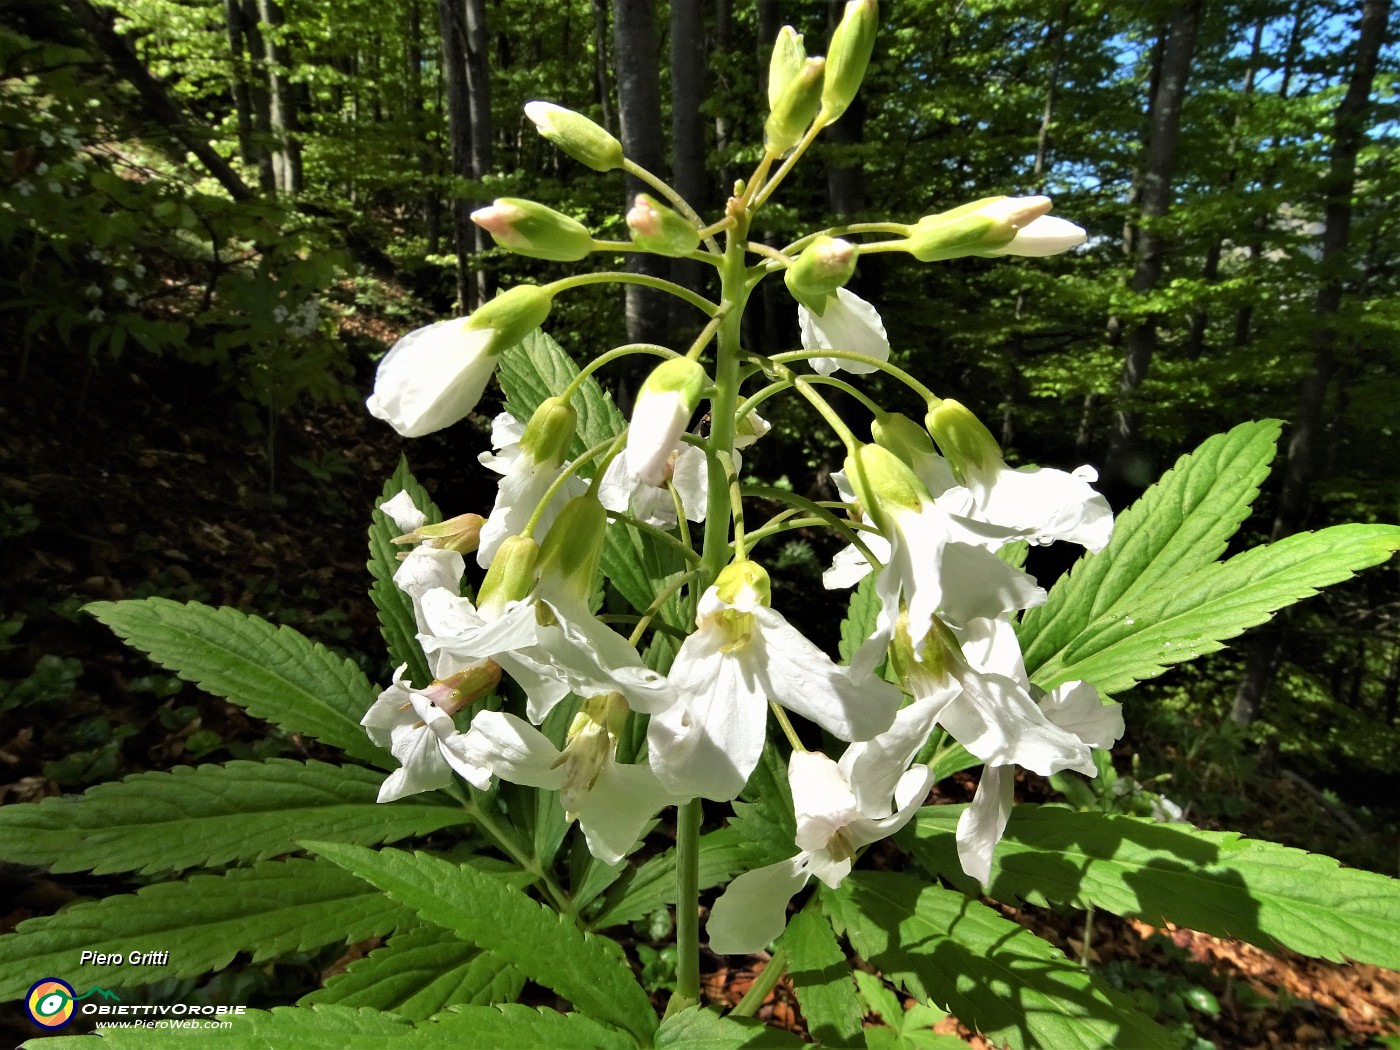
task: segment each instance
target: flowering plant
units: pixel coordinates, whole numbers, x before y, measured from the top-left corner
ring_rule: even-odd
[[[57,973],[99,922],[114,951],[163,934],[175,976],[219,968],[239,949],[261,958],[349,941],[376,947],[293,1006],[238,1018],[244,1042],[289,1045],[440,1039],[486,1046],[788,1046],[790,1035],[752,1032],[755,1007],[786,972],[813,1037],[830,1045],[860,1045],[868,984],[886,981],[1005,1045],[1174,1046],[1171,1035],[1119,994],[981,899],[1086,905],[1320,955],[1400,965],[1397,883],[1281,847],[1110,812],[1012,804],[1015,769],[1095,777],[1124,727],[1120,698],[1136,683],[1221,644],[1319,587],[1386,559],[1400,543],[1399,528],[1348,524],[1219,560],[1273,454],[1277,423],[1246,423],[1186,457],[1116,523],[1090,469],[1013,468],[977,416],[896,365],[877,309],[846,288],[864,254],[894,251],[926,264],[966,256],[1050,256],[1085,238],[1041,197],[994,197],[904,223],[862,223],[815,232],[779,249],[750,241],[749,228],[817,136],[849,107],[869,61],[877,22],[874,0],[853,0],[821,60],[787,29],[774,48],[763,159],[710,223],[583,115],[540,102],[526,108],[543,135],[595,171],[624,168],[653,186],[627,214],[632,242],[604,245],[576,220],[524,199],[501,200],[476,217],[504,249],[563,263],[618,249],[697,259],[713,270],[711,297],[641,274],[593,272],[511,289],[473,314],[406,335],[382,361],[369,409],[410,438],[467,417],[494,376],[506,396],[482,462],[501,476],[494,501],[447,521],[404,465],[386,485],[370,531],[372,594],[395,671],[385,687],[295,633],[230,611],[152,600],[92,605],[91,612],[164,665],[274,722],[345,751],[345,766],[275,760],[138,776],[125,784],[5,812],[6,856],[31,863],[155,873],[238,862],[226,875],[197,875],[30,921],[0,941],[0,957]],[[579,367],[541,331],[556,297],[601,280],[642,283],[680,297],[698,316],[689,346],[622,345]],[[778,396],[799,397],[846,450],[833,501],[744,483],[739,456],[768,430],[758,408]],[[794,529],[827,528],[844,542],[823,582],[848,598],[839,654],[820,649],[773,598],[763,544]],[[676,967],[660,1017],[613,931],[673,911]],[[757,284],[780,274],[792,296],[803,346],[767,356],[743,346],[741,317]],[[701,1003],[701,945],[718,954],[771,952],[752,992],[724,1016]],[[595,377],[631,354],[658,357],[626,420]],[[1023,568],[1028,544],[1079,544],[1085,557],[1047,592]],[[979,788],[969,805],[926,805],[933,783],[981,765]],[[882,406],[846,377],[880,372],[900,385],[903,410]],[[567,1010],[518,1005],[527,980],[557,993]],[[866,407],[869,420],[848,419],[825,396],[836,389]],[[474,593],[466,578],[467,554],[486,572]],[[775,499],[787,505],[761,524],[750,515]],[[136,803],[155,797],[169,802],[155,819]],[[139,976],[134,964],[103,975],[113,983]],[[851,975],[850,953],[882,976]]]

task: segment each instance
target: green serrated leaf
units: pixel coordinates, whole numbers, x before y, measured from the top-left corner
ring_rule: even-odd
[[[769,1028],[754,1019],[721,1016],[716,1010],[697,1007],[691,1007],[667,1018],[657,1032],[655,1046],[660,1050],[671,1047],[683,1047],[687,1050],[762,1050],[767,1047],[776,1050],[805,1046],[802,1040],[785,1031]]]
[[[421,926],[399,931],[391,940],[328,981],[324,987],[303,997],[297,1005],[304,1006],[326,1003],[349,1007],[371,1007],[419,1022],[456,1005],[487,1005],[516,999],[526,980],[520,972],[497,957],[455,937],[450,931],[434,926]]]
[[[28,920],[0,939],[0,999],[16,999],[34,981],[34,974],[49,974],[79,984],[93,972],[78,966],[84,949],[123,955],[123,963],[101,967],[102,982],[119,988],[171,977],[192,976],[223,968],[240,952],[250,952],[255,963],[291,952],[383,935],[411,918],[409,911],[327,861],[297,860],[266,862],[220,876],[196,875],[185,881],[154,885],[131,894],[77,903],[52,916]],[[129,953],[170,952],[166,963],[158,967],[125,962]]]
[[[877,573],[871,572],[864,577],[851,595],[846,615],[842,620],[839,653],[843,662],[848,664],[862,644],[874,633],[881,604],[875,588]]]
[[[781,942],[788,955],[788,972],[810,1033],[821,1045],[836,1047],[861,1046],[864,1011],[852,982],[852,969],[815,897],[789,921]]]
[[[467,865],[456,865],[426,854],[386,849],[377,851],[335,843],[307,843],[308,847],[376,886],[398,902],[415,910],[426,921],[451,930],[458,936],[513,964],[531,979],[557,992],[589,1017],[618,1026],[645,1040],[656,1030],[656,1018],[647,995],[633,977],[618,947],[608,939],[583,933],[566,918]]]
[[[138,774],[91,788],[81,796],[50,798],[35,804],[0,807],[0,855],[14,862],[50,867],[55,873],[89,869],[98,874],[131,871],[147,874],[265,858],[298,850],[294,840],[314,834],[331,839],[369,845],[423,834],[467,821],[461,809],[424,794],[383,807],[375,802],[382,774],[362,767],[273,759],[262,763],[243,761]]]
[[[1400,526],[1348,524],[1290,536],[1278,542],[1248,550],[1219,565],[1211,565],[1155,589],[1120,600],[1112,610],[1090,623],[1036,669],[1031,678],[1045,689],[1069,681],[1085,679],[1109,695],[1127,689],[1137,681],[1156,676],[1167,667],[1223,648],[1224,641],[1266,621],[1273,612],[1317,593],[1319,589],[1350,578],[1356,571],[1386,561],[1400,546]]]
[[[636,1050],[630,1037],[576,1014],[565,1014],[518,1005],[491,1006],[460,1006],[415,1025],[400,1017],[370,1009],[327,1004],[308,1007],[281,1007],[269,1011],[253,1010],[232,1019],[230,1028],[200,1030],[198,1045],[235,1050],[343,1050],[347,1047],[389,1047],[491,1050],[579,1050]],[[158,1050],[165,1047],[189,1047],[191,1034],[182,1029],[111,1028],[92,1036],[51,1037],[31,1045],[44,1050]]]
[[[1272,951],[1280,945],[1303,954],[1335,961],[1349,959],[1400,969],[1400,881],[1370,872],[1341,868],[1336,860],[1234,833],[1201,831],[1185,825],[1158,824],[1136,817],[1074,811],[1054,806],[1016,806],[993,863],[991,892],[997,899],[1086,903],[1159,926],[1165,921],[1217,936],[1240,939]],[[901,841],[933,871],[965,883],[956,859],[954,831],[962,805],[922,809],[916,823],[901,834]]]
[[[1117,517],[1111,542],[1101,553],[1087,554],[1052,588],[1045,604],[1025,613],[1018,631],[1028,670],[1035,671],[1071,642],[1093,621],[1127,610],[1135,599],[1156,592],[1162,584],[1215,562],[1247,514],[1272,461],[1280,425],[1275,419],[1241,424],[1225,434],[1209,438],[1193,452],[1180,458],[1139,500]]]
[[[372,743],[358,722],[379,692],[352,662],[309,640],[288,626],[278,626],[229,608],[214,608],[197,603],[183,604],[155,597],[139,600],[91,603],[84,608],[134,647],[148,654],[155,662],[214,695],[227,698],[252,714],[296,733],[302,733],[383,769],[393,765],[388,755]]]
[[[820,895],[825,909],[862,957],[907,992],[954,1013],[960,1021],[987,1036],[994,1044],[1062,1050],[1100,1050],[1104,1047],[1165,1048],[1177,1046],[1174,1037],[1136,1010],[1120,995],[1100,986],[1086,971],[1045,941],[974,900],[926,881],[894,873],[861,871],[849,876],[838,891]]]
[[[367,566],[374,580],[370,592],[381,626],[381,631],[393,665],[408,664],[407,680],[416,683],[430,682],[433,676],[416,638],[417,627],[411,599],[392,582],[399,563],[397,555],[403,548],[391,542],[400,530],[378,506],[403,491],[408,493],[430,525],[441,521],[441,512],[410,471],[406,458],[401,457],[394,473],[386,482],[372,515],[368,536],[370,557]]]

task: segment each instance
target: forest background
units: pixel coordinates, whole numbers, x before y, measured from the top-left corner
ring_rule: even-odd
[[[560,156],[522,115],[522,103],[541,98],[582,111],[621,136],[628,153],[710,215],[760,155],[768,50],[781,24],[823,41],[841,4],[544,0],[238,0],[11,0],[0,14],[0,354],[6,476],[0,482],[0,709],[5,802],[30,800],[142,769],[300,748],[133,657],[77,611],[87,600],[158,595],[231,603],[292,624],[387,677],[364,594],[363,525],[370,502],[402,450],[445,508],[478,511],[488,487],[464,447],[480,447],[495,407],[488,400],[471,420],[478,434],[403,443],[361,409],[377,357],[405,330],[471,309],[502,285],[560,276],[558,266],[503,254],[467,216],[497,196],[531,197],[580,219],[601,239],[623,239],[631,188]],[[1051,261],[963,260],[921,268],[864,258],[853,288],[880,308],[899,362],[989,419],[1013,462],[1097,466],[1118,509],[1203,438],[1251,417],[1287,420],[1280,460],[1237,546],[1342,521],[1394,521],[1400,513],[1400,301],[1395,18],[1389,0],[900,0],[889,5],[861,98],[792,177],[758,235],[776,245],[828,221],[906,221],[988,195],[1045,193],[1090,235],[1082,249]],[[1400,604],[1392,565],[1329,592],[1217,653],[1134,690],[1120,765],[1209,825],[1214,821],[1393,874],[1400,779]],[[661,300],[600,294],[559,303],[550,332],[582,357],[628,338],[669,343],[683,336]],[[756,451],[764,473],[823,496],[839,457],[794,409]],[[818,577],[832,550],[816,537],[789,542],[773,570],[795,619],[818,638],[835,636]],[[776,286],[751,308],[747,345],[769,353],[797,345],[794,306]],[[1034,552],[1042,582],[1064,567],[1053,550]],[[667,277],[701,279],[679,261]]]

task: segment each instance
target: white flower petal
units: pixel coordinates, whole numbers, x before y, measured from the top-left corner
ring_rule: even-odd
[[[1044,777],[1070,768],[1091,776],[1095,771],[1089,747],[1072,734],[1052,724],[1020,685],[1005,676],[968,671],[956,675],[964,688],[964,693],[943,708],[938,722],[969,751],[990,765],[1022,765]]]
[[[592,789],[575,813],[591,854],[606,864],[617,864],[636,844],[647,824],[660,809],[677,801],[666,792],[651,769],[642,765],[623,765],[610,760],[604,764]]]
[[[1094,686],[1080,680],[1060,685],[1040,700],[1039,706],[1048,719],[1057,726],[1075,735],[1090,747],[1102,749],[1111,748],[1123,734],[1125,728],[1121,705],[1115,702],[1104,704]]]
[[[426,523],[426,516],[416,505],[407,491],[402,490],[393,497],[379,505],[378,509],[388,516],[402,533],[409,533]]]
[[[851,784],[860,812],[868,818],[883,819],[889,812],[891,798],[914,757],[927,741],[943,708],[959,694],[960,689],[952,680],[898,711],[890,728],[868,741],[849,745],[838,763]]]
[[[861,816],[850,784],[838,764],[820,752],[794,751],[789,760],[788,773],[796,821],[796,843],[800,849],[809,852],[826,849],[835,835]]]
[[[646,391],[638,398],[629,426],[625,453],[628,472],[654,487],[664,482],[669,459],[680,443],[680,436],[693,413],[693,408],[687,406],[681,390]]]
[[[985,887],[990,879],[990,871],[995,849],[1008,823],[1014,799],[1014,778],[1011,770],[991,765],[984,768],[973,802],[960,816],[956,831],[956,840],[960,864],[965,872]]]
[[[1079,544],[1091,551],[1101,551],[1110,540],[1113,527],[1112,511],[1104,497],[1092,489],[1083,475],[1052,469],[1031,467],[1015,470],[1001,465],[984,478],[968,477],[977,505],[977,516],[988,522],[1015,530],[1016,536],[1040,545],[1062,540]]]
[[[786,924],[787,901],[807,884],[809,876],[804,855],[799,855],[786,861],[746,872],[734,879],[713,906],[706,926],[710,949],[720,955],[749,954],[759,951],[781,934]]]
[[[494,370],[497,358],[487,352],[494,333],[489,329],[467,329],[467,317],[440,322],[411,332],[400,339],[378,365],[374,390],[366,403],[371,414],[390,423],[403,437],[417,437],[440,430],[465,417],[476,406]]]
[[[838,551],[828,569],[823,572],[822,582],[825,589],[842,589],[855,586],[872,571],[872,565],[853,543]],[[872,553],[883,562],[888,559],[889,543],[884,537],[877,533],[865,531],[860,536]]]
[[[834,297],[829,297],[823,315],[818,317],[802,306],[797,307],[802,345],[807,349],[833,349],[860,353],[882,361],[889,360],[890,346],[882,321],[873,306],[845,288],[839,288]],[[843,358],[814,358],[810,360],[814,369],[827,376],[839,368],[854,373],[868,373],[877,370],[875,365]]]
[[[558,763],[560,752],[542,733],[516,716],[502,712],[482,711],[474,718],[461,749],[463,756],[474,764],[487,767],[496,775],[509,782],[557,791],[564,783],[565,773]]]
[[[1041,215],[1017,231],[1011,242],[985,255],[1010,255],[1030,257],[1044,257],[1062,253],[1084,242],[1087,236],[1085,229],[1067,220],[1048,215]]]

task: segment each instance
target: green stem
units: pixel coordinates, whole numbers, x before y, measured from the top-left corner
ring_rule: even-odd
[[[610,519],[623,522],[637,529],[646,533],[659,541],[672,547],[686,560],[693,563],[699,563],[702,557],[680,540],[665,531],[640,520],[627,513],[609,510],[607,515]]]
[[[902,237],[907,236],[910,228],[905,224],[890,222],[872,222],[870,223],[857,223],[834,227],[808,234],[786,246],[782,251],[787,254],[794,254],[819,237],[826,236],[836,238],[859,234],[871,233],[894,234]],[[861,244],[861,251],[865,251],[865,245]]]
[[[718,309],[716,304],[679,284],[647,275],[622,271],[605,271],[573,275],[545,285],[542,290],[553,296],[576,288],[605,283],[637,284],[663,291],[676,296],[695,306],[708,316],[714,316]]]
[[[677,979],[675,994],[666,1013],[700,1004],[699,959],[699,838],[703,815],[701,799],[696,798],[679,806],[677,812],[677,893],[676,916]]]
[[[786,950],[780,947],[770,958],[761,972],[737,1005],[730,1012],[730,1016],[749,1017],[755,1013],[776,987],[787,969],[788,961]]]
[[[785,178],[825,126],[826,123],[819,114],[803,138],[788,157],[784,161],[780,168],[755,196],[748,202],[747,209],[752,215],[772,194]]]
[[[561,400],[567,401],[574,396],[588,376],[603,366],[626,356],[645,354],[666,359],[681,356],[670,348],[658,344],[646,343],[634,343],[617,347],[593,359],[585,365],[560,395]]]
[[[867,355],[851,351],[819,349],[786,352],[759,359],[779,364],[824,357],[857,361],[871,365],[899,380],[916,393],[930,406],[936,405],[942,400],[925,385],[900,367]]]
[[[500,824],[486,812],[475,791],[465,797],[457,790],[449,789],[458,799],[470,815],[474,824],[499,849],[513,860],[520,869],[530,874],[551,900],[558,911],[571,916],[576,912],[570,896],[541,865],[536,857],[524,850]]]

